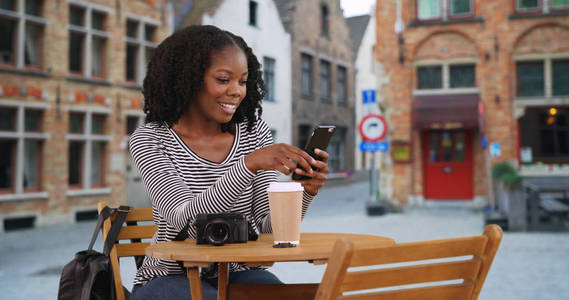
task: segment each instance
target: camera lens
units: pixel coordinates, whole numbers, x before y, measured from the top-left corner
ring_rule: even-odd
[[[215,220],[206,225],[205,232],[207,240],[213,245],[219,246],[224,244],[228,240],[229,236],[229,228],[228,224],[224,221],[220,220]]]

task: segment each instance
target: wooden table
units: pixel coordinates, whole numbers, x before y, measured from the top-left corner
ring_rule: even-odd
[[[386,237],[369,235],[341,233],[302,233],[299,246],[292,248],[273,248],[273,239],[271,234],[260,234],[258,241],[236,244],[227,244],[222,246],[202,245],[197,245],[194,239],[188,239],[184,241],[174,241],[155,244],[146,248],[146,255],[162,259],[182,261],[187,270],[193,300],[203,299],[201,283],[199,276],[199,267],[206,267],[211,263],[219,263],[218,290],[218,299],[226,299],[228,282],[228,263],[233,262],[246,263],[252,266],[269,266],[276,262],[285,262],[306,261],[316,264],[325,264],[331,254],[334,242],[340,238],[349,238],[357,248],[382,244],[393,244],[394,240]]]

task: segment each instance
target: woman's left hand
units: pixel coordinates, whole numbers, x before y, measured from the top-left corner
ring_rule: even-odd
[[[294,172],[299,175],[308,176],[312,178],[309,179],[298,181],[303,186],[305,191],[314,197],[318,192],[318,191],[324,184],[327,179],[328,169],[327,165],[329,157],[328,153],[318,148],[314,150],[315,154],[319,156],[322,160],[314,160],[311,162],[309,161],[312,167],[317,168],[310,174],[301,168],[296,168]]]

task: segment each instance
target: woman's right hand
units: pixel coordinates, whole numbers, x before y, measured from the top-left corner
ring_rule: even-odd
[[[278,144],[273,144],[254,151],[245,156],[245,165],[251,172],[256,173],[261,170],[276,170],[286,175],[291,174],[297,168],[297,163],[302,169],[307,170],[308,176],[312,176],[314,172],[310,166],[316,162],[314,158],[313,158],[304,151],[294,146],[283,143]]]

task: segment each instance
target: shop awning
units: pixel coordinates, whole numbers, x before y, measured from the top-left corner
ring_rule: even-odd
[[[444,129],[463,128],[472,128],[477,127],[479,122],[478,109],[479,93],[474,94],[431,95],[420,95],[414,96],[412,108],[412,112],[413,128],[417,129],[438,128]]]

